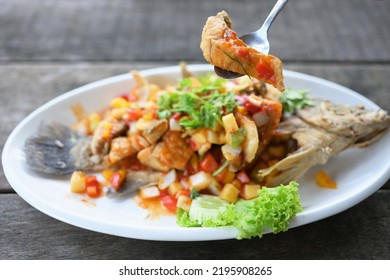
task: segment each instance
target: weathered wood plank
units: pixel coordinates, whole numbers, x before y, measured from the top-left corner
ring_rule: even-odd
[[[202,60],[202,55],[199,48],[201,30],[207,17],[215,14],[223,8],[230,13],[236,30],[241,34],[256,30],[269,12],[275,1],[243,1],[209,0],[191,1],[172,0],[166,1],[152,0],[148,1],[106,0],[34,0],[30,1],[18,0],[0,0],[0,61],[116,61],[147,60],[151,61]],[[390,24],[390,3],[386,1],[346,0],[325,0],[319,1],[302,0],[289,2],[273,25],[269,36],[272,52],[285,61],[390,61],[390,34],[387,29]]]
[[[163,242],[128,239],[89,231],[63,223],[45,215],[26,204],[17,194],[0,194],[0,225],[0,259],[388,259],[390,255],[390,243],[388,242],[390,217],[390,191],[382,190],[356,206],[335,216],[276,235],[269,234],[260,239],[244,240],[240,241],[232,240],[201,242]]]

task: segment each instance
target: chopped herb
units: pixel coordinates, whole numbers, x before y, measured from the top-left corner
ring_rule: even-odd
[[[245,68],[239,60],[231,56],[226,52],[219,47],[217,48],[220,48],[225,55],[229,57],[228,58],[234,61],[239,64],[243,71],[244,71],[245,75],[249,77],[251,80],[251,77],[247,72]]]
[[[157,114],[160,119],[166,119],[175,113],[179,113],[185,115],[179,120],[179,124],[185,128],[192,130],[200,127],[213,128],[216,126],[217,122],[220,122],[223,114],[232,112],[236,104],[234,92],[224,92],[224,80],[210,76],[198,78],[198,83],[194,83],[192,78],[185,78],[180,81],[176,91],[171,93],[166,92],[159,97],[158,102],[159,108]]]
[[[279,99],[283,106],[283,110],[284,112],[294,114],[296,111],[301,109],[306,106],[313,106],[314,104],[313,102],[308,95],[309,91],[307,90],[294,90],[290,88],[287,88],[282,95],[281,95]]]
[[[225,161],[219,168],[212,173],[212,176],[216,176],[220,173],[229,165],[229,161]]]
[[[232,142],[231,145],[234,149],[238,148],[241,143],[245,141],[245,138],[247,134],[247,132],[244,128],[240,127],[237,131],[231,133]]]
[[[199,191],[195,190],[197,189],[192,189],[190,194],[190,198],[193,199],[199,196]]]

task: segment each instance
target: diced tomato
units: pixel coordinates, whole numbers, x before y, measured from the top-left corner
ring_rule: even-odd
[[[243,184],[246,184],[250,182],[250,180],[248,176],[245,171],[240,171],[240,172],[236,174],[236,178]]]
[[[174,197],[169,195],[164,195],[166,196],[161,197],[161,202],[164,207],[169,211],[175,213],[177,208],[176,206],[177,202],[175,198]]]
[[[86,184],[87,188],[89,186],[99,186],[99,183],[96,176],[90,175],[91,176],[86,176]]]
[[[86,192],[89,197],[94,198],[95,198],[99,197],[100,193],[100,191],[99,187],[91,186],[90,186],[86,188]]]
[[[168,190],[166,189],[160,189],[160,197],[163,197],[168,195]]]
[[[128,101],[133,102],[138,101],[139,97],[137,93],[135,91],[131,91],[128,95],[127,99]]]
[[[200,165],[202,170],[206,171],[204,172],[212,173],[216,170],[217,170],[219,166],[218,164],[211,153],[207,153],[203,160],[201,161]]]
[[[177,121],[178,121],[184,116],[180,113],[177,113],[173,114],[172,118],[176,120]]]
[[[98,197],[100,194],[100,185],[96,177],[97,176],[87,176],[86,179],[86,192],[89,197],[94,198]]]
[[[226,29],[224,33],[224,37],[226,41],[233,40],[235,40],[237,37],[237,33],[234,31],[230,29]]]
[[[249,53],[247,49],[242,47],[240,48],[238,48],[237,51],[238,56],[245,58],[249,55]]]
[[[119,190],[126,176],[126,171],[124,170],[120,170],[117,172],[113,172],[110,179],[111,186],[116,190]]]
[[[275,81],[275,78],[274,71],[266,62],[261,60],[256,66],[256,69],[260,76],[264,78],[265,80],[269,80],[273,82]]]
[[[248,100],[248,96],[246,95],[236,95],[235,98],[238,104],[242,106],[237,106],[243,108],[240,110],[245,110],[251,112],[251,113],[255,113],[259,111],[260,110],[259,106],[258,106],[254,104]]]
[[[102,172],[102,175],[106,181],[110,181],[111,177],[113,173],[113,170],[105,169],[107,170],[103,170]]]
[[[120,97],[126,100],[127,101],[129,101],[128,94],[126,94],[126,93],[119,96]]]
[[[196,142],[191,139],[189,141],[190,148],[194,151],[196,151],[198,148],[198,146]]]
[[[140,119],[143,115],[142,111],[140,110],[142,109],[134,108],[130,108],[127,113],[128,113],[128,120],[132,121]]]

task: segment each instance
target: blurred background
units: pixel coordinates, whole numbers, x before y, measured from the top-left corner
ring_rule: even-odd
[[[224,9],[229,13],[233,21],[233,28],[240,34],[250,32],[258,29],[276,1],[272,0],[202,0],[196,1],[182,0],[0,0],[0,62],[25,61],[31,62],[46,61],[71,62],[76,61],[103,62],[164,61],[175,63],[179,60],[194,61],[203,61],[199,47],[201,31],[207,17],[213,15]],[[272,52],[286,62],[312,61],[351,62],[363,61],[376,62],[390,62],[390,33],[388,28],[390,24],[390,1],[370,0],[290,0],[269,31]]]

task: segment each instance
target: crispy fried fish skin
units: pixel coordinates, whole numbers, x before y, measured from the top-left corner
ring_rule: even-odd
[[[216,15],[208,18],[202,32],[202,38],[200,47],[206,60],[211,64],[230,71],[253,77],[267,83],[271,84],[283,92],[284,90],[282,66],[282,61],[275,56],[264,54],[250,47],[237,37],[236,32],[231,29],[231,20],[228,14],[224,10]]]

